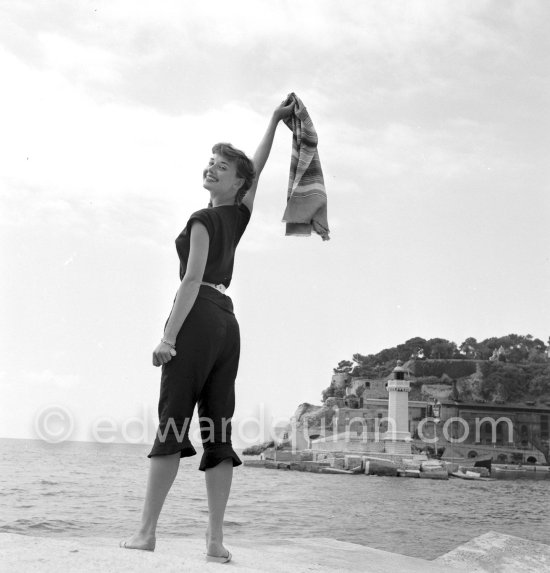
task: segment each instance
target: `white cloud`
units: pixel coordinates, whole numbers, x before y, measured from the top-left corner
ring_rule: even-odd
[[[280,238],[284,235],[285,225],[279,219],[275,219],[265,210],[261,211],[255,207],[253,218],[242,241],[239,246],[239,251],[255,253],[259,253],[268,250],[276,249]],[[271,214],[273,209],[269,209]]]
[[[541,3],[508,3],[505,7],[492,1],[472,0],[462,2],[417,0],[364,2],[359,0],[337,3],[330,0],[279,1],[239,0],[229,7],[221,0],[214,0],[207,4],[173,1],[158,6],[148,1],[123,0],[100,4],[80,4],[71,2],[19,4],[8,15],[4,30],[6,46],[35,65],[58,73],[87,89],[88,93],[99,101],[130,100],[174,115],[187,110],[201,111],[234,99],[258,102],[268,93],[279,93],[291,88],[302,93],[328,94],[342,102],[354,97],[348,92],[351,81],[358,92],[386,90],[396,96],[423,90],[449,76],[456,61],[467,63],[463,73],[482,64],[501,65],[518,53],[518,43],[543,9]],[[28,57],[29,45],[33,45],[33,57]]]
[[[251,153],[261,134],[265,119],[250,110],[231,102],[214,111],[174,118],[161,115],[152,109],[109,103],[98,103],[61,76],[32,69],[4,51],[0,59],[11,79],[11,90],[4,92],[0,117],[6,137],[0,141],[0,153],[4,159],[0,182],[5,221],[11,224],[28,224],[37,219],[55,221],[64,226],[103,225],[110,214],[120,220],[125,217],[130,225],[136,216],[147,227],[165,217],[173,210],[173,204],[182,204],[182,211],[194,210],[207,202],[206,192],[202,188],[202,169],[209,157],[212,144],[220,140],[231,140]]]
[[[115,87],[119,79],[119,60],[114,53],[105,46],[98,46],[82,44],[78,40],[51,33],[40,33],[37,39],[42,48],[45,67],[57,71],[69,79],[75,84],[110,84]]]
[[[55,372],[48,368],[39,370],[17,370],[8,372],[4,371],[1,380],[2,385],[21,396],[31,393],[35,396],[40,396],[42,399],[55,393],[59,397],[59,391],[73,390],[82,386],[81,375]]]

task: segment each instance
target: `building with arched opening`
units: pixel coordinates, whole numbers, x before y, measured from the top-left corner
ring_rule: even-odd
[[[510,403],[504,404],[454,401],[450,400],[440,400],[441,419],[439,433],[441,442],[445,447],[444,458],[459,457],[468,458],[491,455],[495,463],[547,463],[543,450],[548,447],[549,437],[550,408],[522,403]]]

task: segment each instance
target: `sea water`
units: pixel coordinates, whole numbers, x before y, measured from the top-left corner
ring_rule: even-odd
[[[492,530],[546,543],[550,537],[550,481],[500,481],[484,482],[453,479],[448,481],[350,475],[326,475],[240,466],[236,468],[224,528],[227,544],[233,539],[268,540],[286,538],[327,537],[417,557],[434,558],[479,535]],[[67,537],[82,536],[122,539],[134,532],[139,524],[149,462],[146,456],[150,446],[141,445],[70,442],[51,444],[42,441],[1,439],[0,444],[0,532]],[[203,537],[206,526],[207,513],[204,474],[198,471],[199,456],[182,459],[179,472],[160,519],[158,537]]]

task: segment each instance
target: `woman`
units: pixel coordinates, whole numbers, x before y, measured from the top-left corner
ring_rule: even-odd
[[[138,532],[120,546],[127,548],[153,551],[155,547],[155,530],[163,504],[177,473],[180,459],[196,453],[188,437],[189,425],[195,404],[198,408],[204,452],[199,468],[205,472],[209,512],[209,520],[206,535],[207,560],[225,563],[231,559],[231,554],[223,545],[223,520],[232,480],[233,467],[242,464],[231,445],[231,420],[234,410],[234,385],[238,366],[240,346],[239,327],[234,315],[232,301],[224,292],[231,282],[235,249],[250,219],[260,174],[269,156],[278,122],[291,115],[294,104],[286,105],[284,101],[273,113],[267,130],[251,162],[246,155],[229,144],[215,144],[208,166],[203,171],[203,187],[210,192],[210,206],[193,214],[175,243],[180,261],[180,285],[160,343],[153,352],[153,365],[162,366],[158,432],[150,455],[151,461],[141,526]]]

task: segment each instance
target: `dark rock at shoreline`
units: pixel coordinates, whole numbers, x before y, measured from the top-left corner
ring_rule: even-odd
[[[259,455],[265,451],[265,450],[274,446],[274,442],[273,440],[267,441],[257,445],[251,446],[243,450],[242,455]]]

